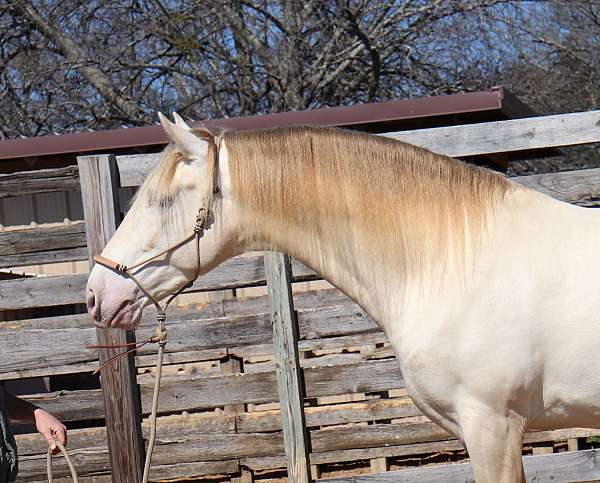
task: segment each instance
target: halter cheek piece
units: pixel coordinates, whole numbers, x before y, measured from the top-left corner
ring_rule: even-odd
[[[155,335],[143,341],[120,345],[104,345],[88,346],[88,348],[109,348],[128,347],[129,349],[110,358],[101,365],[95,372],[99,371],[113,361],[149,343],[158,343],[159,345],[150,421],[151,429],[145,461],[142,482],[147,483],[149,477],[150,465],[156,437],[156,424],[163,357],[167,338],[165,326],[166,316],[166,310],[171,301],[184,290],[192,285],[199,275],[200,267],[200,239],[204,231],[207,220],[211,212],[214,195],[219,191],[216,181],[216,174],[218,163],[220,146],[223,138],[222,133],[215,137],[204,134],[204,138],[212,148],[214,156],[208,159],[208,178],[211,184],[210,189],[207,189],[197,214],[192,234],[180,242],[132,266],[128,267],[100,255],[94,257],[95,262],[100,264],[133,280],[140,289],[153,303],[157,309],[157,327]],[[176,290],[162,307],[157,300],[132,273],[133,269],[143,267],[160,256],[175,250],[193,240],[196,239],[196,269],[194,277],[183,286]],[[49,480],[51,477],[51,460],[48,465]]]
[[[166,332],[165,328],[166,310],[173,299],[186,289],[191,287],[200,274],[200,239],[203,235],[207,220],[211,212],[214,195],[220,191],[216,182],[216,176],[220,147],[224,135],[220,134],[206,140],[213,145],[214,156],[208,160],[208,176],[211,181],[211,187],[205,195],[196,217],[193,229],[193,233],[181,241],[152,256],[141,261],[131,266],[127,266],[100,255],[93,256],[94,261],[133,280],[139,288],[155,306],[158,312],[157,317],[158,326],[155,336],[139,343],[135,344],[134,350],[147,343],[155,342],[164,347],[166,343]],[[161,307],[158,301],[143,285],[132,272],[136,268],[143,267],[163,255],[178,249],[194,239],[196,240],[196,269],[193,278],[184,285],[171,294],[166,303]],[[107,346],[93,346],[97,348],[104,348]],[[112,362],[111,358],[107,363]]]
[[[94,261],[133,280],[140,289],[153,303],[158,310],[157,320],[164,319],[166,310],[171,301],[184,290],[191,287],[199,275],[200,265],[200,253],[199,244],[210,210],[209,208],[201,207],[197,215],[192,234],[176,244],[171,246],[164,250],[129,267],[125,265],[99,255],[94,256]],[[174,251],[190,242],[194,238],[196,241],[196,268],[194,277],[188,282],[173,293],[162,307],[157,300],[131,272],[137,268],[143,267],[163,255],[170,252]]]

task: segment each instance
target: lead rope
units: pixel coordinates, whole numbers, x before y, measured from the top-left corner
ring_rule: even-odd
[[[73,483],[78,483],[78,475],[67,450],[61,442],[55,440],[55,443],[63,455],[66,461],[70,471]],[[52,460],[52,449],[48,448],[46,460],[47,468],[48,482],[53,483]]]
[[[160,385],[165,347],[167,342],[166,319],[166,310],[171,302],[186,289],[191,287],[200,274],[200,240],[212,206],[213,197],[219,190],[215,182],[215,177],[219,154],[219,150],[223,135],[221,134],[212,139],[214,150],[214,157],[213,162],[208,164],[208,177],[213,185],[206,195],[196,217],[194,228],[194,233],[182,241],[145,260],[129,267],[99,255],[94,257],[95,261],[108,268],[118,272],[132,279],[140,289],[153,303],[157,309],[157,328],[154,336],[140,342],[116,345],[100,345],[86,346],[90,348],[108,348],[131,347],[131,349],[113,356],[103,363],[94,373],[101,371],[105,366],[149,343],[158,343],[159,347],[157,357],[156,371],[150,420],[150,433],[144,468],[142,483],[147,483],[156,436],[156,425]],[[193,279],[173,293],[162,308],[154,297],[150,294],[130,271],[146,264],[163,255],[184,245],[194,238],[196,239],[196,270]],[[74,483],[78,483],[78,476],[67,450],[60,442],[55,441],[67,461]],[[53,483],[52,468],[52,453],[49,448],[47,455],[47,473],[49,483]]]

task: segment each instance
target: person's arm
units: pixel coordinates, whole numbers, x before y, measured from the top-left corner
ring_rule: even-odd
[[[67,443],[67,429],[56,417],[44,410],[26,401],[15,396],[7,391],[5,391],[5,402],[8,415],[11,420],[28,423],[34,423],[38,431],[46,440],[49,446],[54,453],[59,451],[55,444],[55,438],[65,446]]]

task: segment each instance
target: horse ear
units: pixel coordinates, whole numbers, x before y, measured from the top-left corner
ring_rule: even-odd
[[[166,133],[176,145],[179,150],[187,157],[192,158],[198,158],[206,155],[208,150],[208,142],[198,137],[188,128],[173,123],[169,120],[161,112],[157,112],[162,126]]]
[[[180,126],[184,128],[189,131],[192,131],[191,127],[185,122],[181,116],[180,116],[175,112],[173,112],[173,117],[175,121],[175,125]]]

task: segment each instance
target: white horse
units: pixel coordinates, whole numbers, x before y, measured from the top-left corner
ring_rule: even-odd
[[[161,115],[161,123],[173,142],[138,193],[134,204],[101,255],[130,266],[189,237],[202,200],[213,199],[211,211],[199,242],[199,265],[193,238],[152,262],[131,271],[144,290],[130,278],[97,264],[92,271],[87,286],[89,311],[99,326],[135,327],[151,298],[163,299],[199,273],[205,273],[232,256],[254,250],[282,250],[311,267],[361,305],[387,334],[399,361],[406,385],[416,405],[437,424],[460,438],[468,449],[477,482],[523,482],[522,441],[524,430],[600,426],[600,394],[600,212],[568,205],[520,186],[492,172],[467,165],[414,146],[381,137],[333,129],[295,128],[224,134],[216,151],[205,133],[193,132],[177,115],[175,125]],[[212,196],[213,183],[220,189]]]

